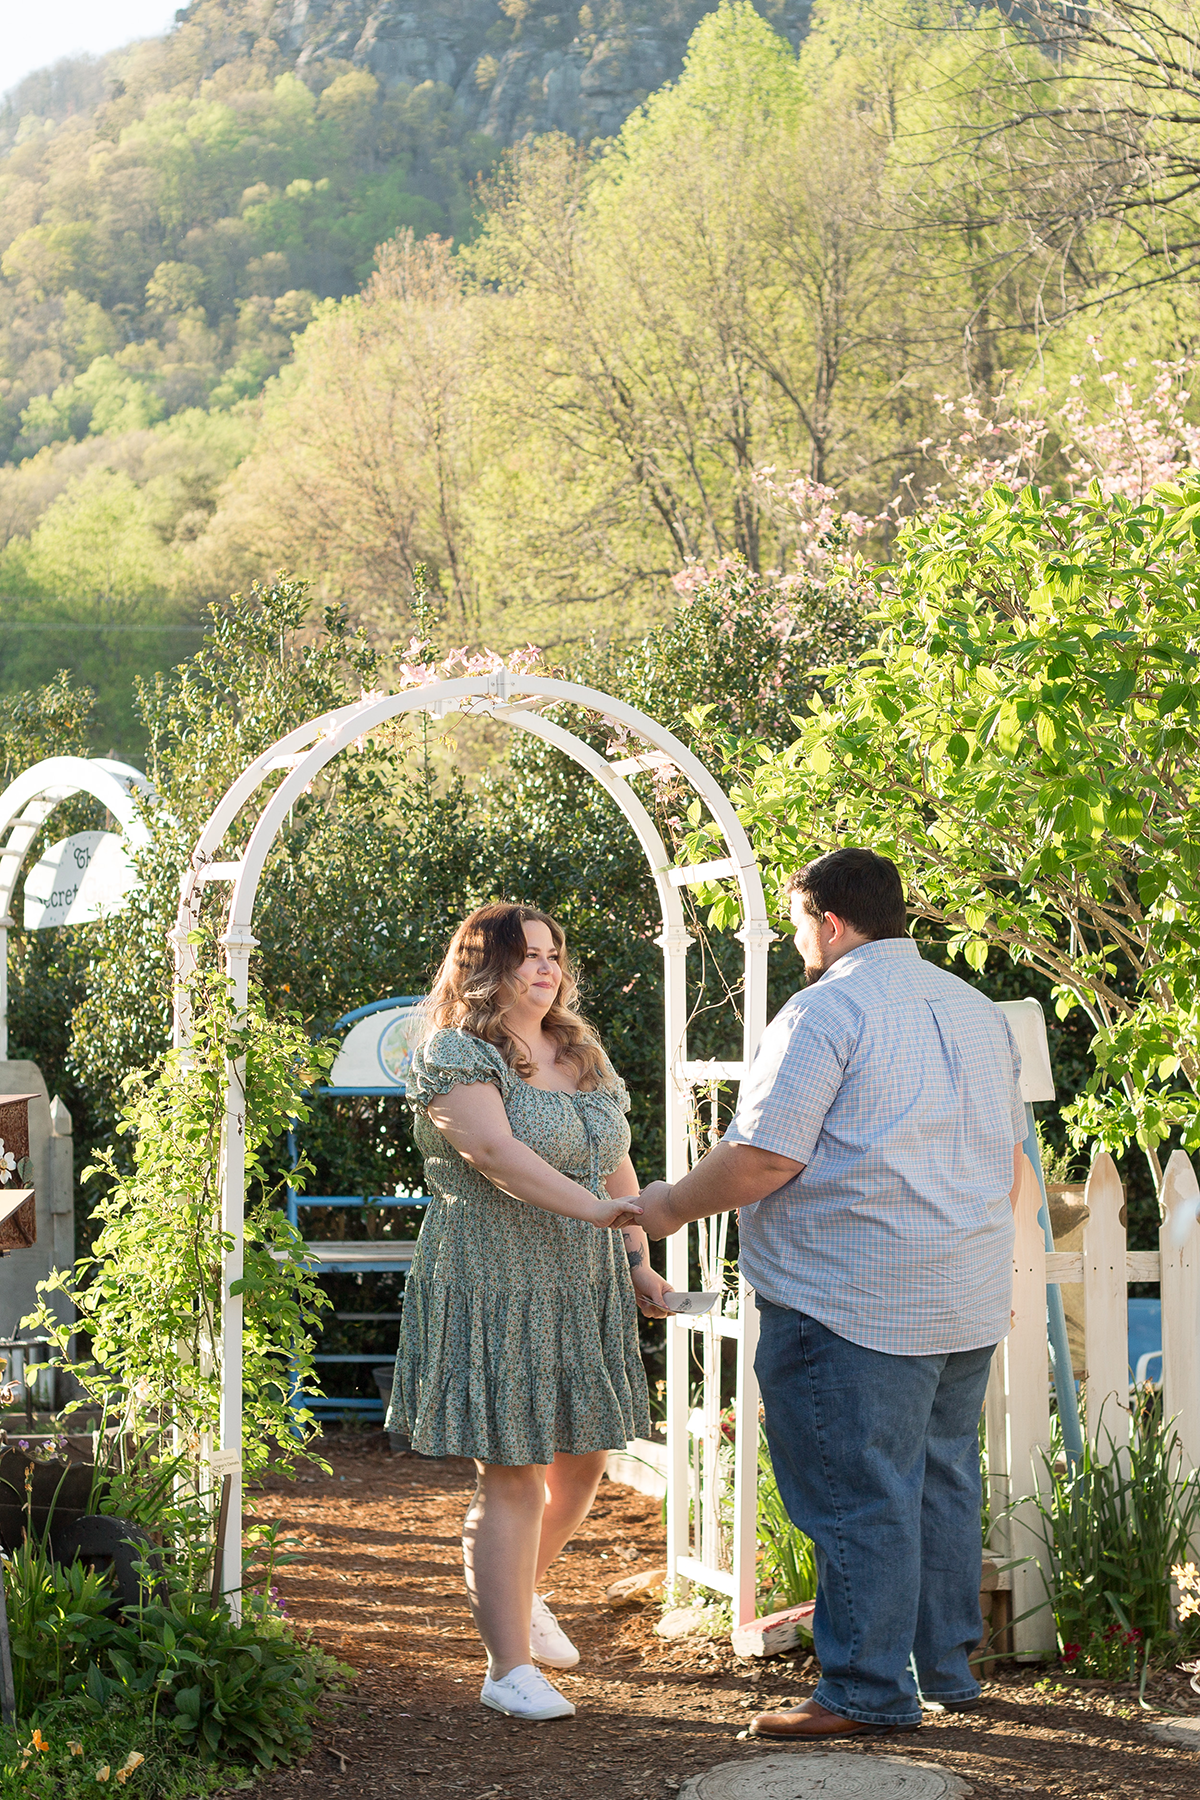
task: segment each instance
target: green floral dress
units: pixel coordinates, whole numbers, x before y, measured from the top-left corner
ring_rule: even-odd
[[[516,1076],[493,1046],[457,1029],[440,1029],[416,1050],[406,1085],[431,1200],[407,1281],[388,1428],[408,1433],[414,1449],[427,1456],[462,1455],[509,1466],[549,1463],[557,1451],[579,1454],[617,1447],[649,1431],[648,1403],[631,1278],[620,1232],[556,1215],[511,1197],[470,1167],[427,1118],[428,1102],[459,1084],[490,1083],[499,1088],[512,1132],[550,1165],[598,1194],[629,1150],[628,1093],[608,1062],[605,1081],[593,1091],[570,1094],[539,1089]]]

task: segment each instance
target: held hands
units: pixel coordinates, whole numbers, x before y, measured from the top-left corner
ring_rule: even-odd
[[[640,1223],[642,1210],[638,1197],[610,1198],[594,1197],[592,1210],[588,1215],[588,1222],[600,1230]]]
[[[671,1218],[668,1207],[671,1187],[665,1180],[649,1183],[641,1192],[638,1198],[642,1215],[640,1222],[649,1239],[659,1240],[671,1235],[678,1227],[677,1222]]]

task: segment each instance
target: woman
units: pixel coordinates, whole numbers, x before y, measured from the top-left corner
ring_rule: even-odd
[[[652,1270],[635,1198],[640,1188],[629,1156],[628,1094],[577,1005],[577,988],[560,926],[545,913],[518,904],[492,904],[473,913],[455,933],[430,998],[431,1031],[414,1056],[407,1087],[431,1200],[406,1288],[389,1427],[407,1430],[417,1452],[474,1457],[478,1485],[464,1525],[463,1550],[468,1599],[489,1659],[482,1703],[517,1718],[539,1721],[573,1715],[574,1706],[532,1664],[571,1668],[579,1656],[535,1587],[590,1509],[610,1450],[649,1430],[646,1385],[639,1352],[636,1311],[662,1318],[667,1283]]]

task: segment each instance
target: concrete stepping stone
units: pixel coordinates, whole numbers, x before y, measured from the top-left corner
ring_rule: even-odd
[[[1200,1751],[1200,1718],[1180,1716],[1149,1723],[1149,1731],[1153,1737],[1174,1747]]]
[[[806,1750],[774,1753],[748,1760],[724,1763],[689,1779],[679,1791],[678,1800],[961,1800],[972,1791],[966,1782],[933,1764],[895,1757]]]

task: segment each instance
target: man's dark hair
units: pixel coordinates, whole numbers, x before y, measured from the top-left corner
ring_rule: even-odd
[[[801,894],[804,910],[818,922],[825,913],[833,913],[869,941],[907,936],[906,903],[901,879],[894,862],[866,848],[846,847],[816,858],[788,878],[786,892]]]

